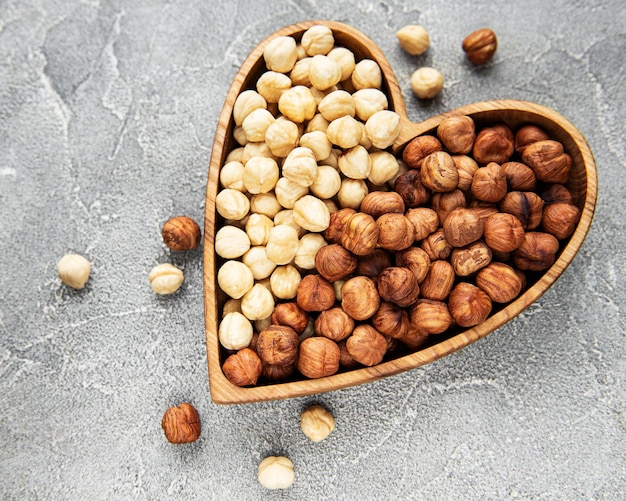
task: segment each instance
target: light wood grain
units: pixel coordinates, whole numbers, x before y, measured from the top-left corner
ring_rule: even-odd
[[[341,23],[325,21],[308,21],[286,27],[272,34],[255,48],[244,62],[234,79],[218,121],[209,168],[206,198],[204,237],[204,278],[205,324],[210,388],[213,401],[222,404],[254,402],[308,395],[353,386],[416,368],[454,352],[489,334],[524,310],[544,293],[566,269],[583,243],[593,218],[597,194],[597,174],[593,155],[583,135],[565,118],[554,110],[529,102],[514,100],[497,100],[470,104],[428,119],[420,123],[413,123],[408,119],[401,91],[390,65],[376,44],[356,29]],[[504,122],[514,129],[525,123],[537,123],[554,138],[562,142],[574,161],[569,187],[582,214],[576,230],[562,250],[553,266],[548,270],[519,297],[479,325],[453,335],[431,346],[373,367],[367,367],[315,380],[304,380],[245,388],[235,386],[226,379],[221,370],[221,352],[217,334],[220,309],[226,299],[216,286],[216,268],[219,263],[214,251],[214,235],[219,223],[215,208],[215,199],[219,184],[219,171],[229,151],[237,146],[232,136],[233,125],[232,112],[234,101],[241,91],[252,87],[264,69],[262,54],[265,46],[276,37],[285,35],[299,38],[311,25],[325,24],[333,30],[337,45],[346,46],[353,50],[358,58],[370,58],[378,62],[385,76],[384,89],[388,96],[391,108],[401,115],[403,127],[400,135],[392,147],[393,152],[400,153],[404,145],[415,136],[434,131],[443,119],[454,114],[470,115],[480,127],[481,123]]]

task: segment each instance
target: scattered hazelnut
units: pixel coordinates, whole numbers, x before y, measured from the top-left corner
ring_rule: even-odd
[[[529,124],[519,128],[515,135],[515,149],[518,154],[522,155],[525,148],[529,145],[536,142],[550,139],[549,135],[544,130],[538,126],[533,124]]]
[[[490,60],[496,52],[497,46],[497,38],[495,32],[488,28],[483,28],[473,32],[463,39],[462,48],[470,62],[476,65],[484,64]]]
[[[479,288],[466,282],[460,282],[451,290],[448,305],[450,313],[458,325],[462,327],[470,327],[481,323],[486,320],[492,308],[492,304],[491,300],[487,294]]]
[[[58,275],[63,283],[75,289],[83,289],[89,278],[91,270],[90,262],[83,256],[76,254],[67,254],[58,261],[57,266]]]
[[[412,90],[417,97],[421,99],[432,99],[440,93],[444,85],[444,79],[442,74],[436,69],[427,67],[422,67],[417,70],[411,75],[410,82]]]
[[[551,184],[550,187],[542,192],[541,197],[544,201],[546,205],[557,203],[566,203],[573,204],[573,200],[571,192],[562,184]]]
[[[162,295],[172,294],[178,290],[184,281],[184,276],[183,271],[169,263],[163,263],[154,267],[149,274],[149,279],[152,290],[156,293]]]
[[[421,249],[425,251],[431,261],[442,260],[447,259],[450,255],[452,251],[452,246],[447,240],[443,229],[439,229],[431,234],[421,242]]]
[[[438,218],[438,222],[441,226],[450,213],[455,209],[461,207],[467,207],[467,202],[466,195],[459,189],[457,189],[452,191],[443,193],[434,193],[429,206],[436,212]]]
[[[305,435],[314,442],[319,442],[327,438],[335,428],[335,421],[332,414],[326,409],[320,405],[315,404],[308,407],[302,412],[300,417],[302,430]]]
[[[457,168],[459,175],[459,181],[457,187],[460,191],[466,192],[470,191],[474,174],[478,169],[478,165],[474,159],[467,155],[452,155],[452,158]]]
[[[264,364],[277,365],[290,365],[294,363],[296,359],[298,350],[299,340],[298,334],[290,327],[282,325],[271,325],[259,332],[256,350]]]
[[[513,215],[518,218],[525,230],[532,230],[538,227],[542,219],[544,203],[540,196],[533,192],[512,191],[506,194],[498,205],[501,212],[508,213]]]
[[[332,375],[338,371],[339,367],[340,351],[338,345],[329,338],[314,336],[303,340],[300,344],[297,362],[296,366],[303,375],[309,378],[318,378]]]
[[[364,213],[356,213],[349,217],[344,225],[341,240],[341,245],[354,254],[361,256],[371,253],[375,249],[378,242],[379,234],[379,228],[372,216]]]
[[[407,25],[396,32],[396,36],[401,47],[409,54],[414,56],[423,54],[428,48],[430,44],[430,40],[428,32],[423,26],[417,25]]]
[[[384,214],[389,213],[393,213],[404,214],[405,210],[404,200],[402,198],[397,192],[393,191],[384,192],[382,191],[374,191],[367,194],[361,203],[360,211],[369,214],[375,219],[377,219]]]
[[[402,154],[402,158],[409,168],[410,169],[419,169],[424,158],[430,154],[442,150],[442,144],[437,137],[429,135],[424,135],[422,136],[418,136],[410,141],[405,147]]]
[[[436,231],[439,226],[439,219],[437,213],[432,209],[424,207],[412,208],[406,211],[405,215],[412,223],[415,229],[415,240],[418,241],[422,240],[435,231]]]
[[[395,262],[396,266],[401,266],[409,269],[415,276],[419,284],[425,277],[430,266],[430,259],[427,254],[423,249],[416,247],[411,247],[400,252],[395,255]]]
[[[375,284],[378,280],[378,276],[383,270],[392,265],[393,261],[390,253],[384,249],[380,248],[365,256],[361,256],[358,261],[356,272],[359,275],[365,276],[371,279]]]
[[[262,360],[256,352],[249,348],[244,348],[227,357],[222,366],[223,373],[230,382],[237,386],[246,386],[255,385],[262,372]]]
[[[218,332],[218,337],[221,344],[226,350],[238,350],[249,346],[253,335],[253,328],[251,322],[240,312],[234,311],[226,314],[223,318],[219,325]]]
[[[360,363],[366,366],[371,366],[379,364],[382,360],[387,350],[387,341],[385,337],[372,326],[368,324],[361,324],[356,327],[352,335],[346,341],[346,347],[351,356]]]
[[[558,239],[564,239],[572,235],[575,229],[580,216],[580,211],[574,204],[560,202],[558,203],[552,203],[544,207],[541,225],[542,229],[548,233],[552,234]]]
[[[454,284],[455,278],[455,273],[453,267],[449,262],[442,260],[438,260],[431,263],[429,270],[425,278],[420,284],[420,295],[424,298],[442,301],[447,298]]]
[[[399,251],[407,248],[411,246],[415,239],[415,228],[409,219],[402,214],[396,213],[389,213],[381,215],[376,221],[379,230],[378,246],[384,249],[395,251]]]
[[[269,456],[262,460],[258,467],[258,480],[261,485],[268,489],[285,489],[291,487],[295,479],[295,475],[292,461],[286,457],[282,456]]]
[[[395,338],[402,338],[407,334],[409,327],[409,317],[407,311],[393,302],[383,301],[377,311],[372,318],[372,324],[378,331],[387,336]]]
[[[372,280],[363,276],[357,276],[346,281],[342,287],[341,292],[342,297],[341,304],[344,311],[351,317],[356,320],[364,320],[370,318],[377,310],[380,304],[380,297],[376,286]]]
[[[509,191],[534,191],[536,187],[536,176],[530,167],[520,162],[513,162],[506,162],[501,166],[504,171],[506,178],[507,187]]]
[[[347,221],[356,211],[351,208],[343,208],[330,214],[329,225],[324,231],[324,237],[328,243],[341,243],[342,236],[344,227]]]
[[[175,444],[190,443],[196,441],[199,437],[201,433],[201,425],[199,415],[196,409],[190,403],[183,403],[176,407],[171,407],[166,410],[163,416],[161,425],[167,439],[171,443]]]
[[[352,332],[354,328],[354,320],[340,307],[335,307],[321,312],[315,321],[314,326],[315,334],[329,338],[336,342],[341,341],[348,337]]]
[[[182,251],[195,249],[200,244],[201,232],[199,226],[194,220],[186,216],[178,216],[168,220],[164,225],[162,229],[162,237],[165,244],[171,249],[177,251]]]

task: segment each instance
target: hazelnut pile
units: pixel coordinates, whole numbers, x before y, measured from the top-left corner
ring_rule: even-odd
[[[223,349],[223,373],[234,385],[243,386],[333,375],[339,371],[378,364],[386,359],[412,352],[427,344],[431,336],[448,335],[483,322],[498,306],[514,300],[535,277],[526,274],[544,271],[554,263],[562,241],[572,235],[580,214],[566,186],[573,161],[560,144],[535,125],[527,124],[515,131],[502,122],[477,126],[469,116],[453,116],[443,121],[431,135],[418,136],[406,145],[399,159],[386,150],[399,134],[398,115],[388,109],[379,66],[372,60],[357,61],[350,50],[335,46],[331,29],[317,25],[305,32],[300,42],[284,36],[270,42],[264,54],[267,68],[253,88],[243,91],[234,104],[235,138],[240,146],[230,152],[220,172],[220,187],[215,206],[225,224],[215,235],[215,251],[222,259],[217,267],[217,284],[229,298],[222,307],[218,336]]]

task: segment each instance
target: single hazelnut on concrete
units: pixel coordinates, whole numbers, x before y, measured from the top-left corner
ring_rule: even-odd
[[[447,240],[443,229],[439,229],[422,241],[420,246],[427,254],[430,260],[434,261],[448,258],[452,251],[452,247]]]
[[[455,278],[455,273],[451,264],[447,261],[442,260],[438,260],[431,263],[429,270],[425,278],[420,284],[420,293],[423,298],[442,301],[447,298],[454,284]]]
[[[414,56],[423,54],[428,48],[430,44],[430,38],[427,30],[422,25],[406,25],[396,32],[396,36],[401,47],[409,54]]]
[[[421,170],[421,179],[423,184],[428,188],[435,192],[448,192],[457,188],[459,177],[457,168],[450,154],[442,151],[437,151],[429,155],[422,161]]]
[[[355,320],[364,320],[370,318],[377,311],[380,304],[380,297],[375,283],[369,278],[362,276],[357,276],[347,280],[342,287],[341,292],[342,297],[341,304],[344,311]]]
[[[444,78],[442,74],[434,68],[428,67],[421,67],[412,73],[410,80],[411,89],[416,96],[420,99],[433,99],[440,93],[444,85]]]
[[[455,209],[461,207],[467,207],[467,202],[466,195],[459,189],[457,189],[452,191],[443,193],[434,193],[431,199],[430,206],[437,214],[438,220],[440,225],[444,225],[443,224],[449,214]]]
[[[476,65],[484,64],[492,58],[497,49],[497,38],[495,32],[488,28],[482,28],[471,33],[465,37],[462,43],[462,48],[470,62]]]
[[[503,263],[493,262],[479,271],[476,276],[476,285],[486,293],[493,302],[502,303],[506,303],[511,301],[519,295],[522,289],[522,281],[520,277],[513,268]]]
[[[359,256],[365,255],[370,253],[376,248],[379,236],[379,228],[372,216],[360,212],[352,215],[345,223],[341,239],[341,245],[351,252]]]
[[[509,191],[534,191],[536,187],[536,177],[532,169],[526,165],[520,162],[512,162],[504,162],[501,167],[504,171],[506,177],[507,187]]]
[[[521,245],[513,253],[513,261],[516,267],[521,270],[536,271],[541,271],[550,267],[556,259],[556,254],[559,248],[559,244],[557,238],[550,234],[542,232],[527,232]]]
[[[321,276],[316,274],[313,274],[303,277],[298,287],[296,300],[299,307],[308,312],[323,311],[332,307],[335,302],[335,293],[332,284]]]
[[[475,125],[472,117],[461,115],[445,118],[437,128],[437,136],[449,153],[454,154],[466,154],[471,152],[475,137]]]
[[[277,325],[282,325],[290,327],[298,334],[302,334],[306,328],[309,320],[309,316],[307,312],[300,308],[296,302],[289,302],[285,303],[280,303],[276,305],[271,316],[271,323]]]
[[[409,315],[411,325],[423,335],[440,334],[446,331],[452,325],[453,321],[452,317],[445,302],[429,299],[419,299],[415,305],[410,308]]]
[[[394,338],[401,338],[405,336],[409,328],[410,321],[407,311],[393,302],[383,301],[377,311],[372,318],[372,324],[378,331],[387,336]]]
[[[492,250],[500,252],[511,252],[522,244],[524,237],[524,230],[522,224],[518,218],[512,214],[504,213],[496,213],[485,220],[483,235],[485,242]]]
[[[411,247],[395,254],[395,265],[407,268],[414,274],[419,284],[425,277],[431,264],[431,262],[427,254],[423,249],[416,247]]]
[[[506,174],[500,165],[494,162],[490,162],[484,167],[478,169],[474,175],[471,187],[471,191],[474,197],[479,200],[489,202],[498,202],[504,197],[507,192]]]
[[[492,251],[483,241],[478,241],[462,248],[457,248],[453,250],[450,260],[455,272],[459,276],[469,276],[490,263],[492,259]]]
[[[237,386],[248,386],[256,384],[257,381],[261,374],[263,364],[258,354],[250,348],[245,348],[229,356],[222,365],[222,369],[227,379],[233,384]]]
[[[526,147],[523,152],[522,157],[523,162],[529,166],[534,172],[538,180],[548,183],[566,183],[569,179],[572,166],[572,159],[570,155],[564,152],[563,146],[560,142],[552,140],[546,140],[533,143]]]
[[[538,227],[542,219],[544,203],[540,196],[533,192],[528,192],[514,191],[506,194],[499,204],[499,208],[501,212],[512,214],[520,220],[522,227],[526,230],[532,230]]]
[[[540,141],[549,140],[550,136],[541,128],[534,124],[529,124],[520,128],[515,134],[515,149],[518,154],[521,155],[526,147],[531,144]]]
[[[163,416],[161,425],[166,437],[169,442],[174,444],[189,443],[193,442],[198,439],[201,433],[201,426],[199,414],[195,408],[189,403],[183,403],[176,407],[171,407],[167,409]]]
[[[389,267],[382,272],[379,276],[377,286],[381,298],[386,301],[392,302],[403,308],[415,303],[419,295],[419,287],[417,279],[410,269],[402,267]]]
[[[314,442],[319,442],[327,438],[335,428],[335,421],[333,415],[326,409],[320,405],[315,404],[308,407],[302,412],[300,417],[301,429],[306,436]]]
[[[339,244],[330,244],[319,249],[315,258],[315,267],[319,274],[329,281],[332,282],[342,279],[353,273],[357,266],[358,260],[356,256]]]
[[[422,240],[439,228],[439,219],[436,212],[432,209],[424,207],[419,208],[412,208],[406,211],[405,215],[412,223],[415,229],[415,241],[419,241]]]
[[[552,203],[544,207],[541,225],[542,229],[560,239],[564,239],[572,235],[575,229],[580,216],[580,211],[576,206],[570,203]]]
[[[341,240],[344,226],[349,218],[357,212],[354,209],[347,207],[331,213],[329,225],[324,232],[324,237],[328,243],[341,243]]]
[[[435,136],[425,135],[423,136],[419,136],[411,140],[405,147],[402,154],[402,157],[409,169],[419,169],[424,158],[434,152],[442,150],[442,144]]]
[[[514,138],[512,130],[506,124],[497,124],[484,128],[478,132],[473,148],[473,157],[479,165],[486,165],[491,162],[501,164],[507,162],[513,153],[514,149]]]
[[[162,229],[162,237],[165,244],[171,249],[177,251],[182,251],[195,249],[199,245],[201,237],[201,231],[197,223],[189,217],[185,216],[178,216],[168,220],[164,225]]]
[[[384,249],[395,251],[399,251],[407,248],[411,246],[415,239],[415,228],[409,219],[402,214],[396,213],[389,213],[381,215],[376,221],[379,230],[378,246]]]
[[[402,198],[397,192],[391,191],[386,192],[382,191],[374,191],[367,194],[361,203],[360,211],[369,214],[375,219],[386,213],[396,213],[403,214],[405,210],[404,200]]]
[[[292,461],[286,457],[282,456],[268,456],[258,465],[258,482],[264,487],[270,489],[284,489],[288,488],[293,484],[295,477],[294,469]]]
[[[457,208],[448,214],[443,224],[443,228],[446,239],[453,247],[463,247],[481,238],[483,234],[484,222],[473,209],[461,208]]]
[[[314,330],[315,334],[326,337],[337,342],[346,339],[352,332],[354,328],[354,320],[348,314],[343,311],[341,307],[334,307],[320,313],[314,324]]]
[[[332,375],[338,371],[339,367],[340,351],[337,343],[328,338],[324,337],[313,336],[303,340],[300,344],[298,358],[296,365],[297,369],[306,377],[311,378],[318,378]]]
[[[492,304],[491,300],[487,294],[479,288],[467,282],[460,282],[451,290],[448,302],[448,307],[451,315],[459,326],[464,327],[471,327],[479,324],[486,320],[492,309]]]
[[[360,256],[356,271],[357,274],[368,277],[375,283],[378,281],[378,277],[382,271],[388,267],[393,265],[393,258],[390,252],[383,249],[377,249],[365,256]]]
[[[264,364],[277,365],[289,365],[294,363],[296,359],[298,350],[299,340],[298,334],[291,327],[280,325],[271,325],[259,332],[256,350]]]
[[[63,283],[75,289],[83,289],[89,278],[91,270],[91,263],[84,257],[77,254],[67,254],[58,261],[57,266],[57,270],[59,277]]]
[[[170,263],[163,263],[156,266],[150,270],[149,279],[152,290],[156,293],[162,295],[167,295],[175,293],[181,286],[184,280],[184,272]]]
[[[457,187],[460,191],[466,192],[470,191],[474,174],[479,169],[478,165],[474,159],[467,155],[452,155],[452,158],[457,168],[459,176],[459,181]]]
[[[360,363],[366,366],[371,366],[379,364],[382,360],[387,350],[388,344],[386,338],[372,326],[368,324],[361,324],[356,327],[352,335],[346,341],[346,347],[351,356]]]
[[[406,207],[411,208],[418,207],[425,204],[429,201],[432,192],[422,183],[420,170],[416,169],[411,169],[397,177],[394,184],[394,191],[398,193],[402,198]]]

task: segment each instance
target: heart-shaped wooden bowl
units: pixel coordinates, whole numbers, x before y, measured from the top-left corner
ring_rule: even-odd
[[[584,137],[569,121],[555,111],[540,105],[518,100],[497,100],[470,104],[428,119],[420,123],[413,123],[408,119],[401,91],[390,65],[381,51],[373,41],[356,29],[341,23],[326,21],[309,21],[288,26],[270,35],[251,52],[234,78],[218,121],[209,169],[206,197],[204,239],[204,289],[207,351],[211,395],[214,402],[220,404],[253,402],[302,396],[334,390],[372,381],[427,364],[464,347],[487,335],[523,311],[546,291],[565,270],[581,246],[592,221],[597,196],[597,175],[593,155]],[[378,62],[383,72],[383,89],[389,98],[389,107],[401,115],[402,131],[390,150],[398,154],[407,142],[417,136],[434,131],[442,120],[451,115],[463,114],[473,117],[478,129],[484,123],[504,122],[514,129],[525,123],[534,123],[546,130],[551,137],[561,142],[574,161],[571,176],[567,186],[573,195],[575,203],[581,211],[581,217],[574,233],[562,246],[555,263],[544,273],[529,280],[529,286],[516,300],[497,310],[484,322],[474,327],[446,335],[433,336],[434,342],[415,352],[385,361],[375,366],[356,369],[317,379],[306,379],[248,387],[239,387],[230,383],[224,375],[221,368],[223,357],[218,338],[218,323],[222,306],[227,299],[216,284],[216,268],[218,261],[214,249],[214,235],[221,222],[214,206],[219,184],[219,172],[228,153],[238,145],[233,138],[234,123],[232,117],[233,105],[237,96],[244,90],[255,87],[255,83],[265,69],[263,51],[269,42],[279,36],[291,36],[298,40],[307,29],[316,24],[324,24],[333,30],[336,46],[345,46],[353,51],[357,59],[368,58]]]

